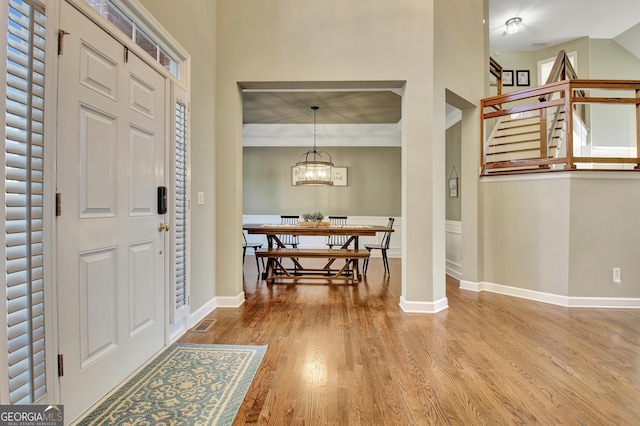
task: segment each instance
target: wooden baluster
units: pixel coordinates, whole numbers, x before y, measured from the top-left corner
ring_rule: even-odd
[[[540,141],[540,159],[548,159],[548,150],[547,127],[547,117],[546,108],[542,108],[544,109],[539,110],[540,120],[540,131],[539,135]],[[540,165],[539,168],[548,169],[550,165]]]
[[[636,158],[638,161],[635,167],[636,170],[640,170],[640,89],[636,89],[635,94],[636,92],[636,101],[637,99],[636,108]]]
[[[485,128],[485,120],[484,116],[485,112],[485,100],[482,98],[480,108],[481,106],[480,113],[480,136],[481,140],[480,147],[480,168],[481,166],[480,174],[485,175],[486,160],[485,155],[485,134],[484,136]]]
[[[567,84],[564,92],[565,102],[565,121],[566,125],[565,136],[566,148],[565,156],[567,160],[565,167],[565,169],[570,170],[577,169],[574,163],[573,142],[573,92],[571,83]]]

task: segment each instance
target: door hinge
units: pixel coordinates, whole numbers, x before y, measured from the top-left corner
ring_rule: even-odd
[[[55,200],[55,215],[57,216],[61,216],[61,193],[56,193]]]
[[[62,29],[59,29],[58,32],[58,55],[62,55],[63,53],[63,49],[64,37],[65,35],[69,35],[70,33]]]
[[[128,47],[124,46],[124,62],[127,63],[128,63],[129,55],[129,51]]]
[[[58,376],[60,377],[64,376],[64,367],[63,354],[58,354]]]

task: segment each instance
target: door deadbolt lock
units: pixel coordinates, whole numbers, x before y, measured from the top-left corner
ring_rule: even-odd
[[[170,225],[166,223],[159,223],[158,226],[158,231],[160,232],[165,231],[169,231],[170,227]]]

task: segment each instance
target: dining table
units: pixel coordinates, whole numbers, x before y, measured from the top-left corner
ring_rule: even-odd
[[[249,234],[258,235],[265,235],[267,239],[267,244],[269,249],[282,249],[286,248],[278,236],[283,235],[310,236],[326,237],[336,235],[347,236],[346,241],[340,249],[345,250],[352,246],[354,250],[359,251],[359,237],[374,237],[379,233],[393,232],[393,229],[384,226],[372,225],[359,225],[355,224],[339,225],[334,225],[320,222],[314,223],[306,223],[302,222],[297,224],[270,224],[266,223],[258,224],[243,224],[243,229]],[[294,252],[289,251],[292,260],[295,259],[295,249]],[[326,267],[330,267],[335,259],[329,261]],[[267,261],[272,263],[271,258]],[[263,274],[263,279],[266,275],[267,274]]]

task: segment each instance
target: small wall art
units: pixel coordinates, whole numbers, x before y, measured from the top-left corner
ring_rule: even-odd
[[[530,74],[529,70],[517,70],[516,72],[517,82],[517,86],[530,86]]]
[[[348,186],[348,167],[332,167],[332,175],[331,179],[333,183],[333,186]]]
[[[514,86],[514,71],[512,70],[503,70],[502,73],[502,82],[503,86]]]

